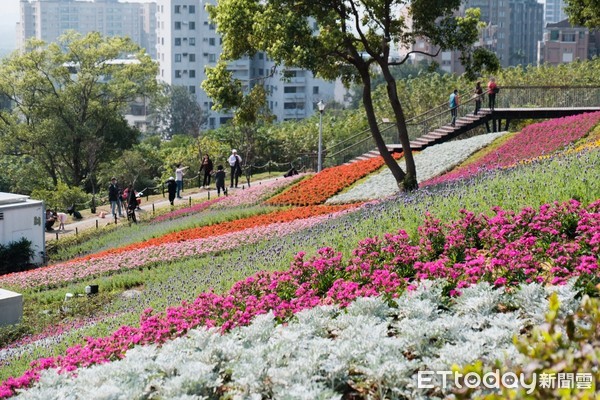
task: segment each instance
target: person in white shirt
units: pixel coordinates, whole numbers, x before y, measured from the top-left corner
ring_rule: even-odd
[[[177,192],[176,194],[178,199],[181,199],[181,192],[183,189],[183,177],[185,173],[184,171],[189,167],[185,166],[187,167],[182,167],[180,163],[176,166],[175,174],[177,187]]]
[[[239,187],[238,186],[238,179],[240,175],[241,177],[242,171],[242,166],[241,168],[242,159],[237,153],[237,149],[232,149],[232,153],[228,159],[228,163],[230,164],[231,170],[231,177],[230,188],[233,188],[235,182],[235,188]]]

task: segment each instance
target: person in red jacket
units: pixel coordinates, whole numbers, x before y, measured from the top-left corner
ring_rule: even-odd
[[[494,111],[496,99],[496,95],[498,92],[498,87],[495,81],[495,77],[491,77],[488,83],[488,97],[489,107],[491,111]]]

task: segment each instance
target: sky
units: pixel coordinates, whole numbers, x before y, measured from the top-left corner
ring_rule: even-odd
[[[15,49],[16,47],[16,24],[19,19],[19,0],[1,0],[0,11],[0,53],[4,54]]]

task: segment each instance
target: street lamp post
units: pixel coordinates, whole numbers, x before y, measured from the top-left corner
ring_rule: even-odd
[[[320,172],[322,169],[322,118],[323,112],[325,108],[325,104],[321,99],[317,104],[320,115],[319,120],[319,126],[318,147],[318,163],[317,172]]]

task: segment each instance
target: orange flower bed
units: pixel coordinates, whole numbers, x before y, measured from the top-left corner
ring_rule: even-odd
[[[287,210],[281,210],[266,214],[259,215],[237,220],[170,233],[157,238],[153,238],[146,241],[104,251],[73,260],[79,262],[83,260],[98,258],[108,255],[121,253],[132,250],[144,248],[170,243],[180,242],[188,240],[217,236],[250,228],[278,223],[283,223],[292,221],[335,212],[357,207],[356,203],[347,205],[317,206],[300,207]]]
[[[304,180],[293,186],[286,191],[268,200],[266,203],[273,205],[294,205],[303,206],[321,204],[340,191],[358,180],[384,166],[384,161],[382,157],[377,157],[359,161],[348,165],[344,165],[328,168],[310,178]],[[393,157],[398,160],[403,154],[394,152]]]

